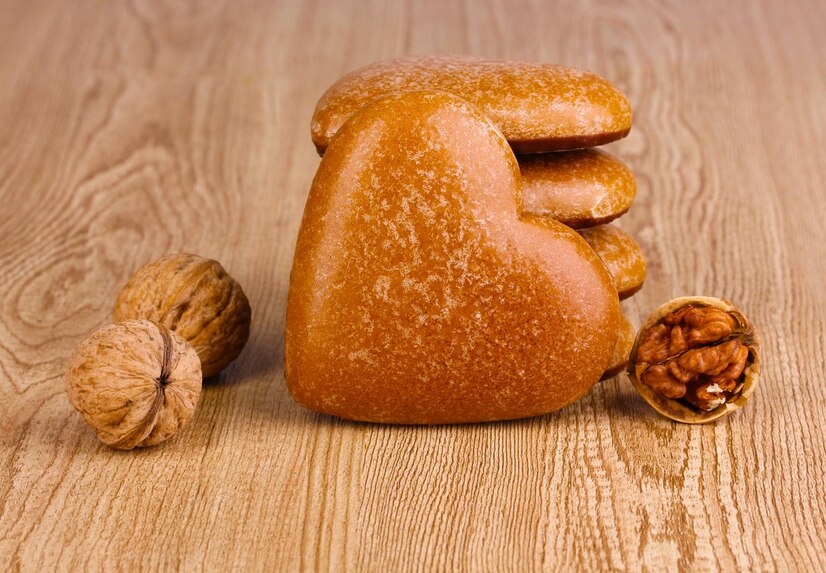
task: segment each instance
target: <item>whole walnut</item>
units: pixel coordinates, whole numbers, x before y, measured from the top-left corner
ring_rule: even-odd
[[[186,341],[165,327],[145,320],[137,320],[103,327],[94,332],[77,347],[70,360],[66,381],[67,394],[71,403],[95,431],[100,440],[113,448],[127,450],[136,447],[153,446],[168,439],[190,420],[196,407],[202,387],[201,365],[196,352]]]
[[[135,319],[145,319],[164,325],[188,341],[196,350],[200,358],[204,379],[216,375],[239,356],[249,337],[251,316],[251,309],[247,298],[241,287],[217,261],[190,254],[170,254],[140,268],[130,279],[117,298],[114,313],[114,322]]]

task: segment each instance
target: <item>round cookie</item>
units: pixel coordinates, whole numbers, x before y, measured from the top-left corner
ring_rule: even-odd
[[[628,298],[642,288],[646,275],[646,262],[642,250],[630,234],[613,224],[608,224],[578,231],[604,262],[612,277],[620,299]]]
[[[627,365],[630,354],[635,341],[636,332],[633,326],[627,318],[624,313],[621,313],[619,329],[617,342],[612,356],[610,365],[603,374],[601,378],[603,380],[613,377],[623,371]]]
[[[454,55],[444,56],[410,57],[374,63],[344,76],[329,88],[317,104],[311,123],[312,139],[321,155],[338,130],[351,115],[374,99],[388,94],[424,90],[444,91],[465,99],[479,108],[499,128],[516,153],[533,153],[593,147],[624,137],[631,129],[632,113],[628,100],[613,84],[589,72],[557,65],[493,60]]]
[[[551,217],[573,228],[586,228],[612,221],[628,211],[636,195],[636,184],[630,169],[616,157],[606,152],[594,149],[584,149],[574,151],[517,156],[523,180],[523,210],[527,213]]]

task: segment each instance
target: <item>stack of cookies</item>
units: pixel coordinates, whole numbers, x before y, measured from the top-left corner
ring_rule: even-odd
[[[406,58],[372,64],[345,76],[331,86],[318,103],[312,121],[312,139],[321,155],[342,125],[356,112],[375,99],[391,94],[416,91],[442,91],[461,97],[479,108],[508,141],[518,162],[523,184],[522,208],[523,216],[552,219],[575,229],[601,258],[611,275],[620,300],[630,297],[642,287],[646,272],[646,263],[641,249],[631,236],[611,222],[628,211],[636,195],[635,179],[627,166],[614,156],[595,147],[624,137],[630,131],[632,115],[627,98],[608,81],[587,72],[555,65],[496,61],[456,56]],[[603,378],[615,375],[625,367],[634,339],[633,326],[622,316],[614,357]]]

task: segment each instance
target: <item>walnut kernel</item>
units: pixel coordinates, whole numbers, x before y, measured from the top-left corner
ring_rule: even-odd
[[[202,387],[201,366],[196,352],[186,341],[165,327],[142,319],[103,327],[94,332],[77,347],[70,360],[66,381],[67,393],[70,401],[96,433],[100,440],[113,448],[126,450],[134,448],[155,445],[169,438],[192,418]]]
[[[659,412],[675,420],[692,423],[703,423],[719,418],[741,407],[756,386],[759,370],[759,340],[753,324],[729,301],[709,297],[685,297],[670,302],[656,310],[639,332],[631,353],[627,372],[638,391]]]

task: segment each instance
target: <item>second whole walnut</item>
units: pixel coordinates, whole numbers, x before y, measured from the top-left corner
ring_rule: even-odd
[[[78,345],[70,360],[65,380],[69,401],[80,413],[102,442],[113,448],[123,450],[156,445],[170,438],[193,417],[202,388],[201,366],[196,352],[185,340],[164,326],[144,320],[135,320],[100,328]]]
[[[179,335],[192,345],[200,357],[204,379],[216,375],[239,356],[249,337],[251,317],[249,302],[239,283],[232,278],[217,261],[191,254],[180,253],[165,256],[140,268],[130,279],[117,298],[114,313],[114,322],[136,319],[145,319],[165,326]]]

